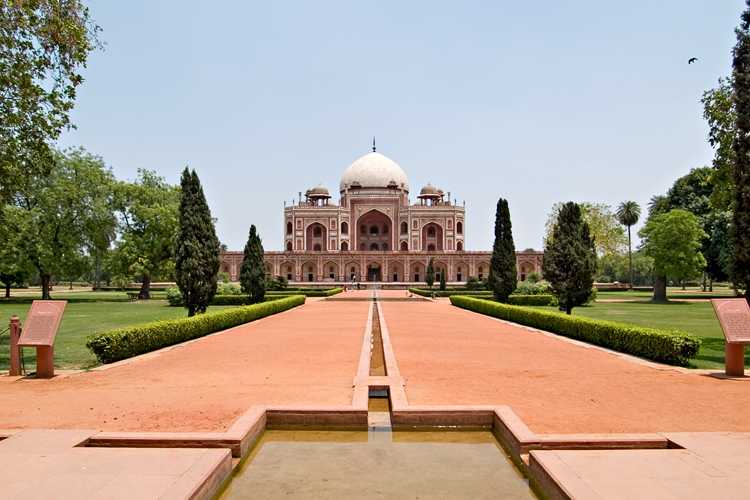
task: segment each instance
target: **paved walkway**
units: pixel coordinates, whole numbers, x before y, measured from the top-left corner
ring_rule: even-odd
[[[600,433],[688,431],[750,431],[750,380],[721,380],[702,374],[643,364],[598,349],[576,345],[569,341],[534,332],[475,313],[457,308],[444,301],[407,303],[387,302],[381,304],[401,374],[406,379],[406,395],[410,405],[509,405],[534,431],[542,433]]]
[[[338,302],[312,301],[304,305],[152,356],[134,360],[116,367],[47,380],[23,379],[0,376],[0,428],[78,428],[126,431],[220,431],[228,427],[236,417],[253,405],[350,405],[352,401],[352,382],[357,370],[369,305],[365,302]]]

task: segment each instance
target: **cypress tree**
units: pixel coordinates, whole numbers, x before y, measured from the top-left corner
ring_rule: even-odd
[[[264,261],[263,259],[264,251],[261,240],[256,231],[256,227],[251,225],[247,242],[244,249],[244,255],[240,275],[240,280],[242,291],[248,295],[251,303],[258,303],[263,301],[265,294],[266,285]]]
[[[517,272],[515,248],[512,233],[512,228],[507,200],[500,198],[497,203],[495,225],[495,236],[490,264],[490,271],[488,281],[489,288],[493,291],[494,298],[500,302],[506,303],[509,297],[515,290],[517,286]]]
[[[596,268],[596,253],[593,239],[590,234],[588,224],[583,222],[580,206],[573,202],[563,204],[553,228],[552,236],[546,241],[543,266],[544,277],[549,281],[552,288],[559,301],[561,309],[565,310],[567,314],[571,314],[573,307],[585,304],[591,298],[593,291],[593,279]]]
[[[439,288],[441,291],[445,291],[446,289],[446,280],[445,273],[443,270],[440,274],[439,284]]]
[[[426,270],[425,282],[431,290],[435,280],[435,275],[433,258],[431,257],[429,261]]]
[[[740,26],[736,30],[737,42],[733,51],[733,74],[737,132],[733,144],[735,160],[733,168],[734,193],[732,234],[733,252],[733,279],[739,288],[744,288],[746,301],[750,302],[750,0],[747,0],[748,8],[742,13]]]
[[[216,293],[220,263],[219,256],[220,245],[200,181],[194,170],[190,172],[186,166],[181,178],[181,195],[179,211],[179,228],[176,241],[175,277],[183,298],[189,316],[205,312],[210,302]]]

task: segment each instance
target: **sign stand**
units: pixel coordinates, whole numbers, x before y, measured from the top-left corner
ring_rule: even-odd
[[[35,347],[37,360],[36,375],[40,378],[50,378],[54,376],[54,342],[67,301],[34,300],[22,329],[18,317],[14,316],[10,321],[11,360],[10,375],[21,375],[21,347]]]
[[[744,298],[737,299],[712,299],[712,303],[726,339],[725,354],[725,372],[727,376],[740,377],[745,374],[744,358],[745,345],[750,343],[750,307]]]

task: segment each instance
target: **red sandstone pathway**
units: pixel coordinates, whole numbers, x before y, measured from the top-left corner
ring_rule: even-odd
[[[118,431],[224,431],[236,417],[254,405],[351,405],[353,392],[352,385],[357,369],[369,305],[365,302],[338,302],[312,301],[300,307],[266,318],[148,357],[107,369],[47,380],[20,380],[4,376],[0,378],[0,428],[81,428]]]
[[[597,349],[576,345],[570,342],[501,322],[489,317],[457,308],[444,301],[407,303],[385,302],[381,304],[400,372],[406,381],[406,395],[410,405],[510,405],[533,431],[544,433],[597,433],[691,431],[750,431],[750,380],[721,380],[705,375],[646,365]]]

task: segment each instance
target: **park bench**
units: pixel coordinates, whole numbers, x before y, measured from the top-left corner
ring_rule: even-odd
[[[746,344],[750,344],[750,307],[744,298],[736,298],[732,299],[712,299],[712,303],[725,337],[725,372],[727,376],[744,376],[744,348]]]
[[[137,301],[139,298],[139,292],[131,291],[127,291],[129,292],[126,292],[128,296],[131,301]]]
[[[54,376],[54,342],[67,301],[34,300],[22,328],[17,316],[11,317],[10,328],[10,340],[11,360],[10,375],[21,375],[22,347],[36,347],[36,375],[40,378],[50,378]]]

